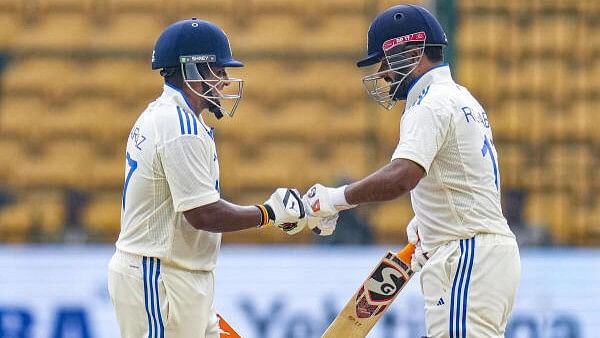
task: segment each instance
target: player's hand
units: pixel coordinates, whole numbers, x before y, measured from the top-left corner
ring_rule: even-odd
[[[310,216],[306,218],[305,222],[307,222],[307,226],[316,234],[323,236],[327,236],[331,235],[335,231],[338,218],[338,213],[324,218],[314,217]]]
[[[320,184],[314,184],[303,197],[303,201],[308,207],[308,214],[312,216],[321,217],[327,217],[335,215],[340,211],[356,207],[347,203],[345,196],[345,191],[346,185],[340,187],[334,188],[327,187]]]
[[[299,222],[307,217],[306,212],[299,193],[296,189],[278,188],[263,205],[265,212],[263,212],[263,221],[262,225],[275,225],[283,231],[289,234],[294,234],[301,231],[307,224],[307,222]],[[261,206],[259,208],[262,212]]]
[[[422,268],[428,259],[427,253],[423,252],[423,251],[418,233],[419,220],[414,216],[407,226],[407,237],[409,242],[415,245],[415,251],[413,254],[411,261],[411,268],[414,272],[418,272],[422,270]]]

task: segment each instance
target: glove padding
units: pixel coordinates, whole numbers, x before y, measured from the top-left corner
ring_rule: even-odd
[[[307,217],[306,212],[298,190],[285,188],[278,188],[264,204],[264,205],[268,212],[268,222],[265,224],[271,224],[276,226],[280,229],[288,234],[295,234],[301,231],[307,224],[307,222],[299,222]]]
[[[420,242],[416,245],[411,261],[411,268],[414,272],[418,272],[421,271],[423,266],[424,266],[428,259],[428,257],[426,253],[424,253],[421,245]]]
[[[336,228],[338,217],[338,213],[324,218],[314,217],[307,217],[305,222],[306,222],[308,227],[316,234],[322,236],[328,236],[332,235]]]
[[[311,216],[322,217],[328,217],[337,214],[339,211],[349,209],[356,206],[348,204],[345,197],[345,190],[346,186],[342,186],[337,188],[332,188],[324,186],[320,184],[314,184],[303,197],[303,201],[308,207],[308,214]]]
[[[418,233],[419,220],[414,216],[407,226],[407,237],[409,242],[415,245],[415,251],[412,256],[411,263],[411,268],[414,272],[418,272],[422,270],[422,268],[428,259],[427,253],[423,252],[423,251]]]

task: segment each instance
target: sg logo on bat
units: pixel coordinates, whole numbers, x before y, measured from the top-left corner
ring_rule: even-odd
[[[393,301],[396,296],[413,274],[412,270],[394,254],[390,252],[386,256],[373,272],[369,278],[360,289],[356,297],[356,314],[358,318],[366,318],[380,314]]]

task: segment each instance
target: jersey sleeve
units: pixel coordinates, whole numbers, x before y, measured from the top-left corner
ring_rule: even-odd
[[[173,201],[175,211],[181,212],[215,202],[220,199],[220,195],[215,186],[215,180],[211,174],[211,168],[213,164],[213,157],[211,154],[209,145],[203,140],[197,137],[178,137],[168,142],[164,145],[162,157],[162,162],[166,178],[169,186]]]
[[[405,113],[400,126],[400,140],[392,156],[392,160],[401,158],[411,160],[419,165],[428,173],[432,162],[443,143],[449,126],[449,115],[439,110],[435,110],[426,106],[415,106]]]

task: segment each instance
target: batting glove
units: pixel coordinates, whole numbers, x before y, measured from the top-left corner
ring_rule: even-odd
[[[338,217],[338,213],[324,218],[314,217],[310,217],[310,216],[306,218],[307,226],[316,234],[323,236],[328,236],[332,235],[336,228]]]
[[[308,211],[309,215],[319,217],[327,217],[335,215],[340,211],[352,208],[356,206],[348,203],[345,196],[345,191],[346,185],[335,188],[326,187],[320,184],[314,184],[303,197],[303,200],[308,207]]]
[[[256,205],[261,211],[262,220],[259,226],[270,225],[275,225],[283,231],[289,234],[294,234],[300,232],[307,224],[307,222],[298,222],[306,217],[306,212],[299,193],[296,189],[278,188],[263,205]]]
[[[407,237],[409,242],[415,245],[415,251],[413,254],[411,261],[411,268],[414,272],[418,272],[422,270],[422,268],[428,259],[427,253],[423,252],[423,251],[418,233],[419,220],[414,216],[407,226]]]

